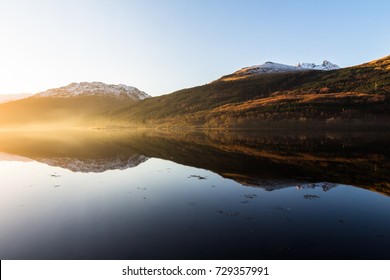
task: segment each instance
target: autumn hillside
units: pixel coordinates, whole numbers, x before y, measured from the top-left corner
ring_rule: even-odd
[[[120,98],[108,91],[124,85],[106,85],[102,83],[73,83],[65,87],[49,90],[45,94],[6,103],[0,104],[0,127],[39,126],[49,127],[131,127],[135,126],[150,127],[162,126],[166,127],[207,128],[255,128],[274,127],[278,125],[309,126],[323,124],[332,126],[349,124],[375,126],[388,126],[390,117],[390,56],[357,66],[328,71],[312,70],[235,76],[236,72],[204,85],[181,90],[158,97],[150,97],[146,95],[141,98]],[[99,94],[93,95],[94,91],[86,91],[79,95],[68,92],[66,97],[57,95],[64,90],[72,90],[85,86],[99,89]],[[125,87],[130,90],[142,93],[133,87]],[[100,90],[102,85],[108,90]]]
[[[108,125],[148,124],[153,125],[163,124],[172,125],[189,125],[211,127],[255,127],[267,122],[279,122],[290,121],[302,123],[313,121],[332,123],[351,121],[386,123],[389,118],[390,106],[390,56],[357,66],[330,71],[305,71],[289,73],[275,73],[260,75],[253,75],[237,79],[230,76],[229,80],[220,79],[208,84],[175,92],[167,95],[147,99],[140,102],[137,106],[125,107],[117,111],[106,114],[104,118]]]

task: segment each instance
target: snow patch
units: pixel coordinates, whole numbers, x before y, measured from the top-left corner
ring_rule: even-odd
[[[64,98],[80,96],[113,96],[119,98],[138,100],[142,100],[151,96],[145,93],[146,92],[141,91],[134,87],[129,86],[122,84],[115,85],[111,84],[107,84],[100,82],[82,82],[80,83],[72,83],[66,86],[58,88],[51,89],[34,95],[34,97],[62,97]]]
[[[248,75],[258,74],[279,73],[312,70],[317,70],[326,71],[339,69],[341,68],[337,65],[325,60],[322,64],[318,65],[311,63],[300,63],[295,66],[291,65],[282,64],[273,62],[265,62],[264,64],[247,67],[241,69],[233,73],[233,75],[243,76]]]
[[[337,65],[330,62],[326,60],[324,60],[322,64],[318,65],[317,65],[313,63],[299,63],[297,66],[298,68],[312,70],[325,70],[323,71],[336,70],[341,68]]]

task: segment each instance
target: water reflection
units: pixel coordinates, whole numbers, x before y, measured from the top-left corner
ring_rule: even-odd
[[[210,170],[244,185],[261,187],[267,190],[281,189],[296,184],[322,182],[333,182],[366,188],[390,195],[390,165],[389,161],[390,151],[389,134],[385,133],[352,132],[348,133],[332,132],[325,133],[291,132],[287,134],[283,132],[233,132],[209,131],[205,132],[149,131],[113,131],[86,131],[31,133],[2,133],[0,141],[0,150],[5,153],[68,169],[75,172],[103,172],[107,170],[124,169],[137,166],[150,158],[157,158],[169,160],[189,166]]]
[[[159,131],[88,131],[29,133],[0,133],[0,175],[0,259],[388,259],[390,250],[389,155],[388,138],[386,134],[354,133],[261,133],[256,132],[224,133],[218,131],[200,132]]]

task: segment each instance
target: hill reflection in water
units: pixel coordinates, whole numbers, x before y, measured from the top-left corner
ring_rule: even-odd
[[[259,187],[269,190],[279,189],[296,184],[297,188],[319,182],[328,182],[351,185],[376,191],[388,195],[390,194],[390,168],[389,159],[390,155],[389,134],[385,133],[359,132],[310,132],[300,131],[296,132],[224,131],[195,131],[181,132],[169,130],[149,131],[123,131],[110,130],[106,131],[69,131],[36,133],[10,132],[1,132],[0,151],[9,154],[68,169],[74,172],[103,172],[107,170],[124,169],[137,166],[151,158],[158,158],[173,161],[180,164],[209,170],[248,186]]]
[[[0,259],[389,259],[390,245],[389,164],[388,135],[375,133],[238,132],[206,131],[179,132],[170,130],[148,131],[128,131],[104,130],[72,131],[19,132],[0,132],[0,172],[2,180],[0,187]]]

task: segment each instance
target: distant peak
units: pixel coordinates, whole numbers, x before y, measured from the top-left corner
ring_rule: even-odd
[[[81,96],[103,96],[121,98],[126,99],[141,100],[150,97],[149,95],[142,91],[141,91],[134,87],[121,84],[116,85],[114,84],[107,84],[100,82],[82,82],[78,83],[74,82],[68,85],[58,88],[50,89],[46,91],[34,95],[34,97],[59,97],[63,98]]]
[[[225,80],[239,79],[246,76],[255,75],[274,73],[281,73],[301,71],[314,70],[319,70],[324,71],[340,69],[338,65],[334,64],[327,60],[324,60],[322,64],[318,65],[314,63],[299,63],[295,66],[268,61],[260,65],[256,65],[243,68],[229,75],[224,76],[220,79]]]
[[[318,65],[317,65],[314,63],[298,63],[297,66],[298,68],[310,70],[322,70],[326,71],[340,69],[340,68],[338,65],[334,64],[327,60],[324,60],[322,64]]]

